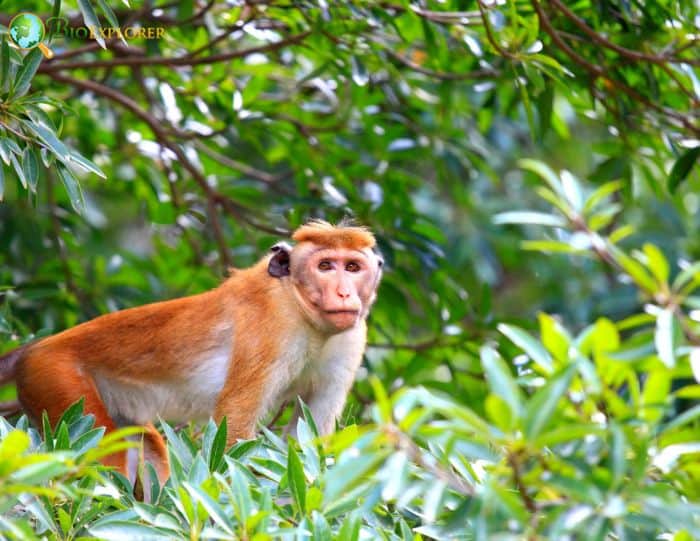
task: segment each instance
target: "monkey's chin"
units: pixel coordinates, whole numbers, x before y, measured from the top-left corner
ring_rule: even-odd
[[[357,324],[359,317],[359,311],[349,310],[337,310],[333,311],[326,311],[324,314],[324,319],[329,326],[336,332],[342,332],[351,328]]]

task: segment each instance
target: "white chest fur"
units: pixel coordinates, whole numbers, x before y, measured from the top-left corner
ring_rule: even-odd
[[[224,385],[230,363],[231,349],[226,340],[223,344],[203,352],[201,358],[193,360],[191,373],[184,381],[174,382],[167,381],[142,383],[115,379],[98,373],[94,375],[100,394],[111,416],[127,424],[141,424],[161,418],[174,421],[204,420],[212,415],[219,394]]]
[[[269,382],[271,391],[267,403],[263,405],[263,415],[279,407],[283,402],[294,401],[299,396],[308,402],[310,396],[326,385],[332,385],[336,378],[347,380],[349,371],[351,380],[357,364],[361,359],[364,343],[358,336],[362,336],[365,331],[363,326],[329,337],[311,336],[289,344],[275,364]]]
[[[267,385],[266,399],[261,408],[260,417],[277,408],[285,401],[290,398],[290,392],[298,386],[298,382],[303,379],[302,375],[308,371],[309,367],[323,362],[322,355],[323,346],[327,340],[325,337],[311,333],[297,333],[294,338],[282,344],[281,355],[274,361]],[[293,394],[302,394],[300,388],[299,392]]]

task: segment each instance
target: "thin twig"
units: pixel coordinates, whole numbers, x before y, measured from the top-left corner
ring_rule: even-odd
[[[180,146],[170,140],[161,121],[143,109],[133,100],[120,92],[105,85],[91,81],[83,80],[55,73],[49,75],[56,81],[89,91],[118,103],[148,124],[160,144],[173,152],[182,166],[189,172],[205,194],[208,202],[219,202],[220,195],[211,187],[204,176],[190,161]],[[222,264],[226,269],[232,265],[230,254],[225,242],[217,213],[213,211],[213,207],[210,203],[208,216],[219,250]]]
[[[499,71],[488,69],[479,69],[464,73],[459,73],[439,71],[428,69],[389,49],[385,49],[385,52],[391,57],[412,70],[422,74],[442,80],[450,80],[454,81],[465,80],[481,79],[489,77],[495,77],[499,75]]]
[[[194,146],[212,159],[226,166],[252,178],[268,184],[273,184],[278,182],[289,175],[283,174],[273,175],[255,168],[245,163],[233,159],[227,156],[221,154],[212,149],[201,141],[195,141]]]
[[[650,100],[628,85],[620,81],[607,76],[607,70],[599,66],[593,64],[577,53],[561,38],[542,8],[538,0],[532,0],[532,4],[536,11],[542,27],[560,49],[572,60],[583,68],[596,78],[602,78],[614,87],[620,90],[629,97],[651,109],[679,122],[684,127],[695,134],[700,133],[700,127],[694,125],[687,119],[687,115],[681,114],[658,105]]]
[[[534,515],[537,511],[537,506],[533,498],[528,494],[527,489],[522,479],[518,459],[514,453],[507,453],[507,460],[513,472],[513,479],[516,487],[527,510]]]
[[[115,58],[107,60],[81,61],[73,62],[51,63],[40,66],[38,71],[42,73],[50,73],[63,70],[109,68],[119,66],[167,66],[171,67],[184,66],[194,66],[214,64],[240,58],[244,58],[253,54],[268,52],[301,42],[310,35],[312,31],[305,31],[276,42],[260,46],[235,51],[231,51],[200,58],[193,58],[188,55],[180,57],[169,58],[163,57],[135,57]]]
[[[596,43],[614,51],[623,56],[638,61],[644,61],[656,64],[663,65],[670,62],[675,63],[684,63],[697,66],[700,65],[700,60],[696,59],[682,58],[674,56],[662,56],[649,54],[620,46],[610,41],[590,27],[587,24],[583,19],[578,16],[568,7],[559,0],[550,0],[551,4],[553,5],[585,33],[589,37]]]
[[[513,60],[520,60],[519,56],[508,51],[501,46],[497,41],[494,35],[493,35],[490,21],[481,0],[477,0],[479,11],[481,17],[488,41],[501,56]]]

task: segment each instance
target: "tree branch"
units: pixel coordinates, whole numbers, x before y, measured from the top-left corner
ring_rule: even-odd
[[[663,65],[670,63],[684,63],[697,66],[700,65],[700,60],[696,59],[684,58],[663,55],[663,56],[649,54],[623,47],[611,42],[587,25],[585,21],[579,17],[569,8],[559,0],[550,0],[550,3],[554,6],[569,19],[596,43],[616,52],[620,55],[636,61],[644,61],[656,64]]]
[[[134,100],[111,88],[96,82],[78,79],[55,73],[50,75],[56,81],[89,91],[118,103],[148,124],[160,144],[173,152],[182,166],[189,172],[205,194],[209,203],[209,218],[213,233],[219,249],[222,264],[226,269],[232,265],[231,259],[219,221],[217,213],[213,211],[213,203],[218,202],[219,194],[215,192],[201,172],[192,164],[180,146],[170,140],[160,120],[142,109]]]
[[[239,58],[244,58],[252,54],[268,52],[301,42],[310,35],[312,31],[306,31],[272,43],[255,47],[198,58],[193,58],[189,55],[174,58],[156,57],[135,57],[115,58],[107,60],[82,61],[57,63],[49,62],[41,66],[38,71],[42,73],[51,73],[62,70],[110,68],[120,66],[167,66],[171,67],[184,66],[192,66],[213,64]]]
[[[700,128],[688,120],[687,116],[658,105],[628,85],[620,81],[607,76],[607,70],[602,67],[593,64],[577,53],[561,38],[548,17],[544,12],[538,0],[532,0],[532,4],[536,11],[542,27],[556,45],[572,60],[587,71],[596,78],[602,78],[612,86],[621,91],[632,99],[644,105],[648,108],[664,115],[670,119],[675,120],[688,130],[694,134],[700,133]]]

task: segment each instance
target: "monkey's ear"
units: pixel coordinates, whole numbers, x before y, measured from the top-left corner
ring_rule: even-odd
[[[380,253],[378,249],[374,249],[373,251],[377,259],[379,269],[383,267],[385,262],[383,255]]]
[[[274,245],[271,249],[274,255],[271,258],[268,265],[268,272],[271,276],[280,278],[290,274],[290,258],[291,246],[285,242],[281,242]]]

